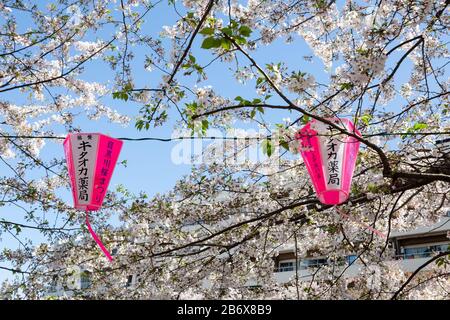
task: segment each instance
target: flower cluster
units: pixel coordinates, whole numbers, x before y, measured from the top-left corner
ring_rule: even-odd
[[[290,92],[297,93],[302,93],[306,90],[310,88],[315,86],[315,81],[314,76],[310,74],[306,74],[301,72],[297,72],[296,74],[294,71],[290,77],[286,79],[287,85],[287,87]]]
[[[352,57],[348,63],[350,68],[348,75],[350,81],[355,84],[362,85],[366,84],[374,78],[380,75],[384,70],[385,63],[387,58],[386,55],[380,52],[373,50],[359,49],[356,55]]]

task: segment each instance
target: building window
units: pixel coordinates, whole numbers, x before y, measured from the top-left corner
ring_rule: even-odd
[[[113,248],[111,252],[112,257],[113,256],[117,255],[118,251],[118,248]]]
[[[91,275],[89,271],[83,271],[80,275],[80,289],[86,289],[90,288],[91,284]]]
[[[282,262],[279,262],[279,264],[277,272],[284,272],[293,271],[295,266],[295,264],[294,266],[295,261],[286,261]]]
[[[130,287],[132,285],[133,281],[133,275],[129,275],[127,278],[126,287]]]
[[[248,289],[253,290],[257,290],[261,288],[263,286],[259,285],[251,285],[247,287]]]
[[[300,261],[299,265],[299,269],[303,269],[313,268],[317,268],[321,266],[329,264],[327,258],[315,258],[313,259],[305,259]]]
[[[438,245],[431,245],[419,247],[409,247],[403,249],[403,253],[402,257],[405,259],[411,259],[426,258],[431,256],[435,253],[446,252],[449,248],[449,244],[440,244]]]
[[[357,255],[349,255],[347,256],[346,257],[346,261],[348,265],[349,265],[353,264],[356,260],[357,259]]]
[[[436,141],[436,145],[438,150],[443,154],[448,154],[450,151],[450,139],[443,139],[445,140],[440,140]]]
[[[58,291],[57,290],[58,280],[58,276],[56,275],[55,274],[52,278],[52,279],[50,283],[49,291],[52,292]]]

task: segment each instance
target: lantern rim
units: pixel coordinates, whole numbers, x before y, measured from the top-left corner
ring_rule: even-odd
[[[329,189],[318,192],[317,191],[317,196],[320,202],[327,205],[336,205],[344,203],[349,197],[349,193],[342,189]]]

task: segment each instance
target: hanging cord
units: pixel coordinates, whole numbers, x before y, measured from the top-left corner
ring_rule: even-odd
[[[272,135],[266,135],[268,136],[252,137],[235,137],[213,136],[182,136],[170,138],[150,137],[137,138],[127,137],[121,137],[116,139],[127,141],[150,141],[169,142],[183,140],[252,140],[258,140],[273,139]],[[381,136],[442,136],[449,136],[450,132],[441,132],[381,132],[370,134],[362,134],[362,137],[367,138]],[[11,139],[48,139],[63,140],[67,137],[63,136],[58,136],[44,135],[40,136],[20,135],[9,135],[1,134],[0,138]],[[318,136],[331,136],[327,134],[322,135],[318,133]],[[440,140],[435,142],[444,142],[448,140],[446,139],[444,140]]]
[[[387,235],[386,235],[380,231],[374,228],[369,225],[355,219],[345,213],[336,206],[335,207],[336,211],[345,219],[348,219],[371,231],[375,234],[383,238],[387,238]]]
[[[103,252],[110,262],[112,262],[113,259],[111,255],[102,242],[93,230],[89,222],[89,215],[87,209],[86,212],[86,223],[89,231],[91,235],[97,244]]]

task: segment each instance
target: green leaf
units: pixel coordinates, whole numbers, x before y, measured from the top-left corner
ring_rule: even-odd
[[[428,125],[424,123],[422,123],[418,122],[420,123],[415,123],[413,127],[412,128],[413,131],[416,131],[424,129],[428,127]]]
[[[205,134],[209,127],[209,121],[207,120],[202,120],[202,133]]]
[[[253,109],[250,114],[251,119],[255,119],[254,118],[256,114],[256,110],[254,109]]]
[[[252,105],[254,104],[250,101],[243,98],[239,96],[237,96],[234,100],[239,102],[239,105],[248,106]]]
[[[316,2],[313,6],[320,10],[320,9],[324,9],[327,5],[327,1],[325,0],[316,0]]]
[[[209,38],[205,38],[201,46],[201,48],[206,49],[217,48],[221,46],[221,40],[213,37],[207,37]]]
[[[19,225],[14,225],[13,228],[15,229],[16,233],[17,236],[21,231],[21,229]]]
[[[257,109],[260,113],[264,114],[264,108],[260,106],[261,107],[257,107]]]
[[[443,108],[442,112],[445,116],[446,115],[450,113],[450,104],[446,103],[443,103]]]
[[[372,118],[372,115],[368,114],[361,116],[360,118],[363,123],[367,126],[369,126],[369,123]]]
[[[232,45],[232,42],[230,40],[223,38],[221,40],[221,47],[226,50],[230,50]]]
[[[411,127],[407,130],[407,133],[411,133],[419,131],[428,127],[429,126],[425,123],[417,122],[419,123],[416,123]],[[400,136],[403,139],[407,138],[409,136],[406,134],[404,134]]]
[[[141,131],[144,125],[144,122],[141,118],[140,120],[137,120],[135,125],[136,129],[140,131],[140,129]]]
[[[444,259],[442,258],[440,258],[435,261],[437,262],[435,262],[438,267],[442,267],[440,266],[444,265]]]
[[[267,155],[269,158],[273,153],[273,147],[272,142],[268,139],[264,139],[262,143],[262,149],[263,153]]]
[[[197,110],[198,106],[196,102],[191,102],[193,103],[186,103],[185,106],[186,104],[186,109],[190,111],[191,111],[192,115],[195,115]]]
[[[303,115],[301,119],[302,124],[304,124],[304,125],[308,123],[310,121],[310,117],[306,115]]]
[[[244,37],[238,36],[237,35],[234,39],[239,45],[243,45],[247,43],[247,41]]]
[[[369,50],[360,48],[356,49],[356,52],[360,54],[360,55],[367,56],[367,55],[369,52]]]
[[[127,101],[129,97],[127,93],[123,91],[119,91],[117,92],[113,92],[113,99],[118,99],[122,100]]]
[[[289,145],[286,141],[282,140],[280,140],[280,146],[281,146],[288,151],[289,151]]]
[[[367,186],[367,191],[371,192],[372,193],[377,193],[378,191],[378,189],[376,185],[372,183],[368,183]]]
[[[344,90],[348,90],[352,89],[354,85],[351,83],[341,83],[340,86],[341,89]]]
[[[126,83],[128,84],[124,84],[126,85],[124,86],[122,91],[124,92],[128,92],[132,90],[133,88],[132,84],[130,83]]]
[[[214,33],[214,28],[206,27],[207,28],[203,28],[199,33],[203,35],[213,35]]]
[[[239,32],[242,36],[247,37],[251,36],[252,30],[247,26],[244,25],[239,28]]]
[[[258,77],[256,83],[257,86],[261,84],[265,81],[265,78],[263,77]]]
[[[231,37],[233,34],[232,29],[228,27],[225,27],[221,29],[222,32],[227,35]]]

